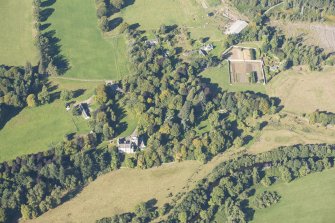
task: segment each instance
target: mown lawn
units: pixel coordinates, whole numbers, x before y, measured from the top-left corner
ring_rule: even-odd
[[[6,160],[13,159],[18,156],[25,154],[34,153],[41,151],[48,150],[50,144],[60,142],[66,133],[87,133],[89,130],[88,122],[81,117],[74,117],[70,110],[68,113],[65,109],[64,102],[58,98],[53,103],[33,108],[25,108],[17,115],[10,120],[0,131],[0,162]],[[64,89],[75,90],[79,90],[80,94],[73,100],[77,101],[81,101],[89,98],[93,93],[98,82],[85,82],[56,79],[52,79],[52,85],[57,86],[57,89],[52,92],[57,93]]]
[[[270,187],[268,190],[277,191],[282,197],[280,202],[269,208],[256,211],[253,222],[258,223],[268,222],[275,223],[319,223],[334,222],[335,216],[334,208],[335,206],[335,191],[334,187],[335,181],[335,168],[322,172],[313,174],[287,184],[283,183],[276,184]]]
[[[59,101],[50,104],[34,108],[26,108],[8,122],[0,132],[0,162],[11,159],[24,154],[34,153],[46,150],[48,150],[50,144],[60,142],[66,133],[71,133],[88,131],[88,125],[83,123],[84,119],[80,117],[73,117],[71,113],[66,111],[63,103]]]
[[[206,69],[201,75],[202,75],[202,77],[210,79],[210,81],[214,84],[216,84],[224,90],[232,92],[249,91],[251,91],[265,93],[265,86],[262,84],[242,84],[236,83],[231,85],[229,81],[229,75],[228,62],[224,62],[222,63],[224,64],[219,67],[215,67]]]
[[[128,60],[127,53],[126,40],[124,36],[112,37],[104,37],[98,27],[98,20],[96,14],[95,1],[91,0],[73,0],[69,1],[56,1],[51,7],[56,9],[46,22],[52,24],[47,30],[56,30],[56,37],[60,39],[61,50],[61,54],[65,56],[68,60],[70,67],[65,76],[87,79],[119,79],[123,76],[131,73]]]
[[[121,121],[121,123],[125,123],[126,125],[126,126],[125,130],[121,133],[119,137],[125,137],[130,135],[134,132],[138,125],[139,120],[135,113],[130,111],[126,111],[126,115]]]
[[[1,0],[0,3],[0,64],[11,65],[11,66],[18,65],[25,65],[26,62],[29,61],[34,64],[37,62],[37,50],[34,45],[34,32],[33,21],[32,12],[33,14],[32,0]]]

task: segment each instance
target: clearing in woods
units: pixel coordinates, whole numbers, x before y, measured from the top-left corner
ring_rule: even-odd
[[[68,60],[70,68],[65,75],[71,77],[86,79],[101,79],[114,80],[119,79],[123,76],[131,73],[127,53],[126,39],[123,35],[112,37],[108,37],[104,36],[98,27],[98,20],[96,14],[95,2],[90,0],[73,0],[69,1],[57,1],[51,6],[55,10],[46,22],[52,24],[47,30],[56,30],[56,37],[60,38],[61,53]]]
[[[11,66],[25,65],[26,62],[29,61],[33,64],[36,64],[37,60],[37,50],[34,45],[34,34],[33,13],[32,0],[1,0],[0,15],[0,65],[3,64]]]
[[[66,111],[64,101],[58,99],[60,91],[65,89],[72,90],[76,90],[81,93],[79,95],[74,101],[82,101],[90,97],[93,93],[95,88],[100,82],[84,82],[59,79],[52,79],[52,86],[58,86],[58,88],[52,92],[52,98],[56,98],[52,103],[33,108],[26,108],[6,123],[6,124],[0,132],[0,162],[7,160],[15,159],[18,156],[48,150],[50,145],[53,143],[57,143],[63,140],[65,134],[72,133],[87,133],[89,130],[88,122],[81,116],[77,117],[73,116],[71,111]]]
[[[317,223],[334,222],[335,214],[333,207],[335,206],[335,192],[334,188],[335,180],[335,168],[332,169],[326,170],[320,173],[314,173],[297,180],[290,183],[279,183],[265,189],[272,191],[276,191],[280,194],[281,198],[280,202],[268,208],[256,210],[252,223],[261,223],[265,222],[278,223]]]

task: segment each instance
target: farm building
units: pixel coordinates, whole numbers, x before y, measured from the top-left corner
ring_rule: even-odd
[[[206,45],[205,45],[199,49],[206,51],[207,52],[208,52],[214,49],[214,48],[213,44],[208,44]]]
[[[79,107],[82,115],[85,119],[89,119],[91,117],[89,109],[88,104],[84,103],[80,103],[82,104],[79,104]]]
[[[238,34],[249,25],[248,24],[246,21],[241,20],[237,20],[231,24],[230,27],[229,26],[225,32],[225,34],[229,35],[232,34]]]

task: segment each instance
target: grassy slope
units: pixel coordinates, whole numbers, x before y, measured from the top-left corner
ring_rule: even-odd
[[[121,121],[122,124],[123,122],[127,123],[127,127],[125,131],[120,134],[120,137],[125,137],[131,135],[135,130],[137,128],[138,122],[139,121],[138,118],[134,112],[126,111],[126,115]]]
[[[335,144],[335,128],[331,128],[319,127],[315,125],[310,125],[308,119],[299,116],[294,114],[289,113],[285,113],[287,117],[282,117],[281,119],[279,115],[271,116],[266,116],[263,118],[254,121],[263,122],[268,122],[268,125],[258,134],[256,136],[248,146],[248,151],[252,153],[258,153],[268,151],[281,146],[286,146],[298,144],[313,144],[322,143]]]
[[[198,169],[200,163],[193,161],[184,161],[186,162],[169,164],[156,168],[152,168],[147,170],[133,169],[123,169],[109,173],[100,177],[95,181],[90,184],[78,195],[73,199],[50,211],[38,218],[28,222],[93,222],[98,219],[104,217],[111,216],[115,214],[132,211],[136,204],[142,201],[147,201],[154,198],[158,200],[159,207],[166,202],[171,201],[172,198],[167,197],[169,193],[175,194],[182,190],[182,189],[192,177],[193,173]]]
[[[0,3],[0,64],[11,65],[24,65],[28,61],[35,63],[37,62],[37,53],[34,44],[33,35],[32,0],[1,0]]]
[[[34,108],[26,108],[8,122],[0,132],[0,162],[6,160],[12,159],[20,155],[31,153],[35,153],[40,151],[47,150],[49,145],[54,142],[55,143],[63,139],[65,134],[73,132],[84,133],[89,131],[87,123],[82,117],[73,117],[71,113],[66,111],[64,106],[64,102],[60,100],[53,101],[53,103]],[[92,94],[97,83],[93,82],[77,82],[65,80],[57,80],[53,79],[53,84],[58,86],[58,89],[54,92],[58,92],[63,89],[69,89],[73,90],[78,89],[86,89],[83,95],[75,99],[79,101],[89,98]]]
[[[260,222],[283,223],[281,222],[290,223],[312,223],[333,222],[335,217],[335,213],[333,209],[335,205],[335,192],[334,188],[335,180],[335,168],[319,173],[315,173],[288,184],[282,183],[276,184],[268,189],[278,191],[282,197],[281,202],[267,209],[259,210],[255,211],[254,222],[256,223]]]
[[[72,0],[70,1],[57,1],[52,7],[56,10],[55,11],[48,20],[52,24],[50,30],[56,29],[56,36],[62,41],[60,41],[62,53],[69,61],[71,69],[65,75],[78,78],[97,79],[120,79],[121,77],[130,73],[127,56],[127,52],[125,39],[123,36],[111,38],[103,37],[101,32],[98,27],[98,20],[95,13],[96,13],[95,4],[93,0]]]
[[[278,75],[270,81],[267,87],[267,91],[270,96],[280,97],[285,110],[290,112],[301,113],[309,113],[314,111],[317,109],[335,112],[335,100],[333,96],[335,94],[334,85],[335,83],[334,68],[328,68],[321,72],[317,72],[301,71],[297,69],[287,71]]]

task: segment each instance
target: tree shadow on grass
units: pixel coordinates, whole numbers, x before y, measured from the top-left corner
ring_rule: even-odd
[[[60,99],[61,92],[59,91],[54,92],[50,93],[50,103],[52,103],[56,100]]]
[[[40,11],[40,22],[44,22],[52,15],[55,10],[56,9],[51,8],[47,8]]]
[[[19,114],[22,110],[22,108],[14,107],[15,106],[2,105],[0,107],[2,111],[2,116],[0,118],[0,130],[6,125],[8,121],[9,121],[14,117]]]
[[[42,36],[47,38],[49,43],[48,46],[47,53],[52,59],[54,65],[58,68],[59,74],[64,74],[69,68],[70,70],[69,61],[64,56],[60,54],[61,52],[61,45],[59,44],[60,40],[59,38],[54,35],[56,35],[56,31],[55,30],[51,30],[42,34]]]
[[[73,92],[73,98],[76,98],[82,95],[86,92],[86,89],[78,89],[74,91]]]
[[[49,7],[53,5],[56,1],[57,0],[47,0],[42,2],[41,3],[41,7]]]
[[[51,26],[51,23],[44,23],[46,24],[41,24],[39,28],[41,30],[39,31],[44,31],[45,30]]]
[[[110,29],[111,30],[112,30],[119,26],[123,21],[124,20],[120,17],[116,17],[118,18],[112,19],[111,22],[110,20],[108,25]]]
[[[124,3],[123,8],[127,7],[134,4],[135,2],[135,0],[125,0]]]

